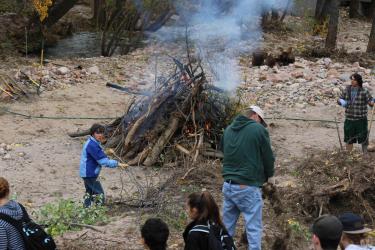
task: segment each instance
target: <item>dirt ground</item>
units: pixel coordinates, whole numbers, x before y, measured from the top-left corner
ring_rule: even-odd
[[[0,160],[0,175],[8,179],[11,185],[11,191],[19,201],[26,204],[31,210],[35,210],[47,203],[63,198],[81,199],[84,193],[84,187],[78,173],[81,148],[85,138],[71,139],[67,133],[90,127],[94,121],[85,119],[70,120],[32,119],[3,113],[0,117],[0,142],[11,146],[10,159]],[[122,115],[130,96],[126,94],[105,87],[106,80],[118,77],[116,71],[126,71],[126,77],[133,77],[140,72],[133,84],[144,89],[148,87],[137,83],[151,78],[148,59],[140,60],[141,55],[146,55],[155,48],[145,48],[135,52],[136,56],[119,57],[114,60],[99,58],[60,61],[66,64],[98,64],[101,74],[87,80],[84,84],[70,85],[51,91],[47,91],[29,100],[1,104],[14,111],[32,115],[82,117],[117,117]],[[284,169],[295,167],[298,159],[305,157],[311,150],[318,149],[330,150],[339,146],[335,124],[329,123],[275,120],[269,120],[271,140],[276,153],[276,183],[280,186],[290,184],[294,177],[284,174]],[[139,218],[132,210],[113,217],[108,225],[99,227],[104,233],[98,234],[89,229],[66,234],[58,239],[63,249],[94,249],[120,249],[143,249],[139,239]],[[318,107],[308,106],[305,113],[295,108],[276,106],[271,108],[270,113],[278,112],[281,116],[332,120],[336,117],[342,121],[344,115],[341,107]],[[369,24],[355,20],[354,25],[361,26],[365,24],[366,29],[357,30],[359,39],[353,40],[345,22],[341,27],[342,31],[339,36],[339,44],[344,44],[353,50],[363,50],[366,40],[361,38],[368,34]],[[109,198],[120,198],[119,188],[122,183],[118,170],[103,169],[101,176],[103,186]],[[169,249],[182,249],[182,242],[180,232],[173,230]],[[140,178],[153,170],[141,168],[135,168],[130,171]],[[267,219],[267,205],[265,207],[265,235],[271,234],[272,222]],[[116,69],[113,65],[117,61],[126,61],[125,68]],[[343,124],[341,122],[338,129],[343,137]],[[88,246],[80,245],[80,242],[92,242]],[[371,133],[370,141],[375,140],[375,133]],[[124,183],[130,182],[125,174]],[[96,122],[111,122],[104,119]],[[277,37],[269,37],[270,42]],[[221,195],[218,187],[216,194]],[[72,248],[73,242],[77,248]],[[131,186],[127,192],[131,192]]]

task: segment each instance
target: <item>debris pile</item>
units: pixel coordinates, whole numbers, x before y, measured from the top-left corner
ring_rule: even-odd
[[[300,166],[296,171],[298,181],[300,185],[294,188],[291,187],[280,190],[285,197],[284,201],[288,203],[286,207],[292,208],[295,214],[299,214],[304,218],[315,218],[322,214],[339,214],[347,211],[351,211],[355,213],[362,214],[368,223],[375,224],[375,212],[374,208],[375,200],[375,176],[374,159],[369,156],[364,158],[362,154],[342,152],[319,152],[313,154],[300,164]]]
[[[91,75],[99,75],[100,72],[98,66],[93,66],[86,69],[81,66],[71,67],[52,63],[48,63],[41,67],[40,66],[34,67],[27,67],[18,71],[13,74],[9,73],[0,73],[0,100],[16,100],[20,98],[28,98],[33,95],[38,94],[46,90],[52,90],[65,85],[73,85],[83,83],[86,78]]]
[[[107,135],[109,139],[106,144],[106,148],[113,148],[118,156],[126,160],[129,165],[142,165],[150,166],[161,160],[160,157],[165,157],[164,148],[172,148],[174,153],[187,156],[196,161],[200,155],[215,157],[221,157],[220,152],[216,150],[220,140],[222,130],[235,112],[233,101],[224,91],[209,84],[206,80],[204,71],[200,64],[194,65],[190,63],[186,65],[173,58],[177,70],[167,79],[163,79],[155,84],[153,91],[145,91],[137,94],[148,93],[133,99],[129,105],[128,110],[123,117],[117,119],[111,124],[107,126]],[[106,86],[114,86],[112,83]]]

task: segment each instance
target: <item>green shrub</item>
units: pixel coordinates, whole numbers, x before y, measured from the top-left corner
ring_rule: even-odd
[[[91,225],[99,223],[104,223],[108,221],[107,214],[106,215],[107,210],[106,206],[94,205],[88,208],[83,207],[82,203],[78,202],[68,199],[67,200],[63,199],[58,201],[57,203],[47,204],[42,207],[37,214],[37,218],[39,223],[47,226],[46,231],[53,236],[60,235],[67,231],[80,229],[80,227],[73,224],[84,224]]]

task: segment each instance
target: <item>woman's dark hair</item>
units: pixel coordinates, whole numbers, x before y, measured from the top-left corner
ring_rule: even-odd
[[[190,209],[195,208],[196,208],[198,213],[198,217],[195,219],[198,221],[205,223],[208,221],[217,224],[221,226],[224,226],[221,219],[220,215],[219,208],[213,197],[209,192],[205,191],[201,193],[193,193],[188,196],[188,204],[190,208]]]
[[[365,239],[366,239],[366,234],[362,233],[364,234],[351,234],[343,233],[344,235],[344,237],[348,238],[353,244],[360,245],[362,240]]]
[[[0,199],[5,198],[9,193],[9,184],[7,180],[5,178],[1,177],[0,178]]]
[[[319,238],[322,249],[337,249],[338,246],[340,242],[341,238],[335,239],[323,239]]]
[[[351,79],[353,79],[357,81],[359,86],[362,87],[363,83],[362,76],[360,74],[356,73],[354,73],[351,77]]]
[[[103,134],[105,131],[105,127],[103,125],[97,124],[93,124],[90,129],[90,135],[93,136],[95,132],[96,133]]]
[[[141,235],[144,240],[146,245],[148,246],[150,250],[166,250],[168,237],[169,237],[169,230],[167,224],[160,219],[156,218],[149,218],[141,228]]]

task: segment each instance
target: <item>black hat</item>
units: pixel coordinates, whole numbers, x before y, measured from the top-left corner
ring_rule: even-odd
[[[312,233],[316,235],[317,237],[321,239],[334,240],[340,239],[343,230],[343,226],[339,219],[337,217],[330,215],[322,215],[314,221],[314,222],[311,229]]]
[[[359,234],[366,233],[371,231],[371,229],[367,228],[364,227],[364,221],[361,216],[348,212],[349,213],[345,213],[339,216],[339,219],[343,225],[343,231],[348,234]]]

